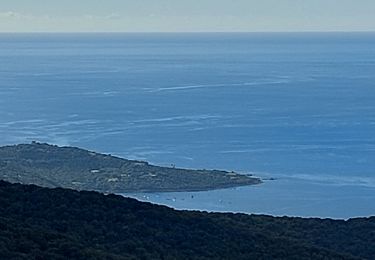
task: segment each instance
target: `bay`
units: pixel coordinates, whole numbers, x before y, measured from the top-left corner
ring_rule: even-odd
[[[213,33],[209,34],[0,34],[0,145],[37,141],[75,146],[132,159],[139,159],[165,166],[173,164],[179,167],[233,170],[275,180],[261,185],[228,190],[203,192],[201,199],[187,200],[193,194],[187,193],[153,195],[137,194],[130,195],[179,208],[304,216],[343,217],[375,215],[375,207],[371,202],[375,197],[375,33],[238,33],[226,34]]]

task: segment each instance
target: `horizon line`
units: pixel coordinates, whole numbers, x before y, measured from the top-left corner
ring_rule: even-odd
[[[10,32],[6,31],[0,31],[0,34],[206,34],[204,33],[211,34],[240,34],[251,33],[281,33],[279,34],[286,33],[375,33],[375,30],[357,30],[353,31],[347,30],[330,30],[324,31],[312,30],[310,31],[14,31]]]

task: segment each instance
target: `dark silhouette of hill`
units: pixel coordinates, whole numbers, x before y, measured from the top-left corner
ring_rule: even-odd
[[[109,155],[105,155],[73,147],[61,147],[33,142],[32,144],[25,144],[0,147],[0,179],[13,183],[34,184],[45,187],[61,187],[79,190],[93,190],[106,193],[119,193],[141,191],[155,192],[164,191],[193,191],[213,189],[255,184],[261,183],[259,179],[237,173],[214,170],[193,170],[154,166],[142,161],[127,160]]]
[[[346,220],[287,218],[239,214],[177,211],[164,206],[154,205],[115,195],[105,195],[100,193],[87,191],[75,191],[61,188],[51,189],[31,185],[11,184],[0,180],[0,259],[374,259],[375,251],[375,217]]]

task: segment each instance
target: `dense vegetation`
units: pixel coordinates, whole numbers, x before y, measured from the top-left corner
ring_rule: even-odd
[[[280,218],[252,215],[177,211],[166,207],[145,203],[115,195],[105,195],[95,192],[70,190],[61,188],[53,189],[9,183],[0,181],[0,259],[362,259],[372,259],[375,254],[375,218],[359,218],[346,221],[325,219]]]
[[[82,190],[93,190],[108,193],[121,193],[137,191],[179,191],[204,190],[254,184],[258,184],[261,180],[232,172],[212,170],[195,170],[179,169],[172,167],[162,167],[154,166],[142,161],[127,160],[109,155],[100,154],[73,147],[61,147],[33,142],[32,144],[28,144],[0,147],[0,179],[13,183],[34,184],[45,187],[61,187]]]

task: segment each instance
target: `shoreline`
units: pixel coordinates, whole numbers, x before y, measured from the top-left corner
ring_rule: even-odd
[[[278,181],[265,181],[259,186],[255,186],[249,185],[236,188],[227,188],[216,190],[210,190],[202,192],[172,192],[150,193],[121,193],[122,196],[134,198],[138,200],[167,206],[175,209],[182,210],[217,212],[227,212],[249,214],[257,214],[275,216],[284,216],[310,218],[348,219],[358,217],[366,217],[375,215],[375,207],[372,202],[375,198],[374,189],[361,186],[347,186],[335,185],[324,183],[317,183],[306,180],[307,181],[284,179],[278,179]]]
[[[0,147],[0,179],[13,183],[33,184],[45,187],[58,187],[79,190],[88,190],[106,193],[136,193],[174,192],[205,191],[254,185],[262,183],[262,179],[248,174],[241,174],[233,171],[198,169],[187,169],[172,167],[166,167],[153,165],[145,161],[130,160],[108,154],[103,154],[75,147],[66,146],[62,147],[45,143],[32,142],[31,144],[21,144]]]
[[[115,192],[115,194],[121,194],[142,193],[152,194],[163,193],[174,193],[193,192],[203,192],[219,190],[235,188],[243,187],[247,187],[259,185],[263,184],[264,182],[259,177],[259,182],[256,183],[232,185],[224,185],[210,188],[206,188],[198,189],[200,188],[194,189],[187,189],[183,190],[179,189],[173,190],[174,189],[158,190],[138,190],[122,192],[118,193],[119,192]]]

